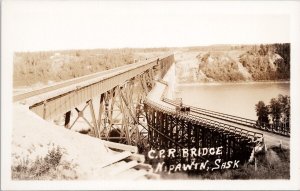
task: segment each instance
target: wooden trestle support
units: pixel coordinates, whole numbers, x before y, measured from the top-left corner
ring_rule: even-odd
[[[148,133],[148,141],[152,149],[157,150],[168,149],[172,148],[176,149],[176,153],[180,153],[180,150],[184,148],[189,150],[189,155],[185,158],[180,157],[175,159],[167,159],[163,161],[167,164],[182,163],[191,163],[191,161],[200,162],[207,160],[211,161],[216,159],[220,159],[223,161],[236,160],[240,160],[241,163],[247,162],[257,143],[257,140],[255,136],[253,137],[241,134],[217,127],[214,123],[209,124],[209,123],[189,118],[188,115],[179,113],[171,112],[147,100],[145,104],[145,110],[147,118],[149,130]],[[191,158],[191,149],[196,148],[197,152],[199,148],[208,148],[219,147],[222,146],[222,154],[217,156],[200,156]]]
[[[162,78],[168,70],[174,60],[173,56],[159,60],[158,58],[156,67],[152,68],[137,76],[127,81],[123,84],[119,85],[108,91],[100,95],[98,111],[97,113],[93,105],[93,99],[88,100],[82,110],[75,108],[77,113],[77,117],[72,123],[70,119],[71,111],[68,111],[65,115],[65,127],[71,129],[78,120],[79,118],[83,118],[89,126],[91,130],[90,135],[105,140],[138,146],[139,147],[147,140],[148,130],[145,120],[145,114],[143,110],[143,103],[148,93],[154,85],[154,80]],[[84,112],[88,107],[93,121],[88,121],[84,116]]]

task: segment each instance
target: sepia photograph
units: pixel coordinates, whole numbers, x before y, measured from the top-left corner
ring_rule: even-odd
[[[2,0],[1,6],[1,190],[46,190],[153,189],[208,190],[212,189],[235,190],[251,189],[256,190],[300,190],[299,149],[299,88],[300,14],[300,3],[296,1],[141,1],[69,1]]]

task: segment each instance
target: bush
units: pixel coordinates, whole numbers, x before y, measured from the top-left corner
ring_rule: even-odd
[[[73,165],[68,162],[62,160],[63,153],[61,148],[57,146],[48,151],[47,155],[44,157],[38,157],[33,161],[29,160],[28,158],[20,160],[18,164],[13,164],[11,168],[12,172],[12,180],[39,180],[68,179],[77,179],[77,175],[73,168],[77,165]]]

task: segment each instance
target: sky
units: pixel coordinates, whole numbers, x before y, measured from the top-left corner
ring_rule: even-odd
[[[3,20],[4,31],[7,36],[10,49],[14,51],[28,51],[76,49],[111,48],[134,47],[166,47],[197,46],[215,44],[236,44],[290,42],[290,18],[288,12],[289,4],[284,4],[287,8],[283,10],[281,2],[230,2],[226,1],[216,2],[190,1],[186,2],[178,1],[144,1],[140,2],[136,1],[62,1],[4,1]]]

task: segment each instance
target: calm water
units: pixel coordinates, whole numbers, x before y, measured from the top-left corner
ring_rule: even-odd
[[[261,100],[268,104],[271,98],[276,97],[280,94],[285,95],[290,95],[290,83],[267,83],[260,82],[256,83],[232,84],[218,84],[214,85],[210,84],[198,85],[181,85],[177,86],[176,92],[176,97],[182,97],[184,103],[187,104],[207,109],[212,110],[256,120],[255,104]]]

